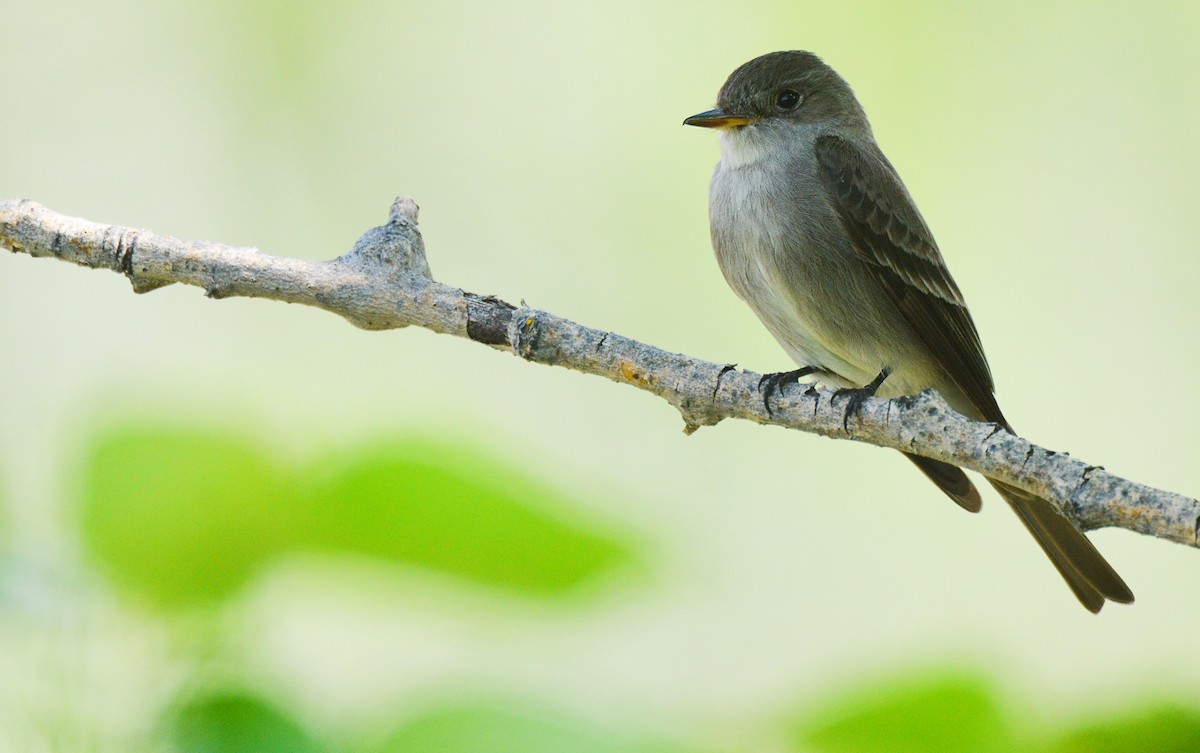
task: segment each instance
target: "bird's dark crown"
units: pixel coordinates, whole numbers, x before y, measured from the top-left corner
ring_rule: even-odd
[[[782,116],[805,121],[817,121],[832,118],[861,115],[861,110],[848,84],[816,55],[806,51],[781,51],[763,55],[739,66],[729,77],[719,92],[717,105],[722,111],[740,116],[758,118]],[[801,96],[801,104],[793,110],[786,111],[779,108],[779,96],[788,90]]]

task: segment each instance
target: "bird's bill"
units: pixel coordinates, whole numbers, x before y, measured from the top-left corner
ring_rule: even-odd
[[[751,123],[754,119],[747,117],[737,116],[727,113],[721,109],[717,108],[694,115],[685,119],[682,124],[708,128],[723,128],[741,126]]]

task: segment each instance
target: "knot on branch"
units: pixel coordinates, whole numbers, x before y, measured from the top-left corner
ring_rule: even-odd
[[[690,436],[702,427],[714,426],[728,415],[725,408],[718,402],[718,396],[721,391],[723,382],[734,382],[738,373],[735,364],[726,364],[721,366],[687,358],[686,368],[678,370],[678,376],[673,387],[674,391],[683,396],[679,401],[672,401],[684,420],[684,433]],[[707,395],[709,383],[712,385],[711,394]],[[702,399],[695,399],[697,394],[706,396]],[[726,379],[732,372],[733,378]]]
[[[416,276],[425,280],[432,280],[430,268],[427,260],[422,236],[417,226],[419,209],[415,201],[405,196],[399,196],[393,202],[387,224],[369,229],[361,236],[350,251],[337,259],[335,263],[354,267],[366,274],[381,275],[400,281]]]
[[[527,308],[515,310],[510,321],[507,341],[511,343],[514,354],[526,360],[533,360],[538,337],[542,333],[539,318],[540,312]]]
[[[143,294],[171,284],[171,282],[149,278],[142,274],[142,269],[135,264],[135,255],[137,254],[141,230],[113,225],[108,227],[101,239],[101,250],[112,258],[113,270],[124,274],[130,282],[135,293]]]

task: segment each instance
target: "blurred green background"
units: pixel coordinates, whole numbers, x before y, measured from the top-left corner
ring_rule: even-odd
[[[1117,530],[1091,535],[1138,595],[1136,606],[1087,615],[995,496],[980,516],[962,515],[893,452],[733,422],[684,437],[677,413],[649,395],[421,331],[366,333],[317,311],[253,300],[207,301],[199,290],[175,287],[136,297],[120,276],[4,254],[0,272],[0,749],[72,751],[811,751],[1191,751],[1200,748],[1199,552]],[[769,372],[791,364],[721,279],[707,242],[706,184],[718,151],[712,134],[680,127],[681,118],[707,108],[733,67],[767,50],[814,49],[853,83],[887,152],[919,203],[974,310],[1007,413],[1029,438],[1150,484],[1194,495],[1200,489],[1195,286],[1199,273],[1200,10],[1188,3],[607,3],[161,2],[3,2],[5,102],[0,135],[0,197],[28,197],[71,215],[313,259],[338,256],[404,192],[417,199],[434,277],[697,356]]]

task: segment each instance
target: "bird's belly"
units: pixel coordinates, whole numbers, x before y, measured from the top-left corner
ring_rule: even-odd
[[[847,375],[857,370],[847,363],[829,337],[822,337],[821,317],[811,316],[812,308],[776,283],[775,277],[756,254],[734,252],[725,254],[718,252],[718,260],[728,283],[738,296],[745,301],[767,329],[796,363],[843,375]]]
[[[884,396],[916,393],[932,384],[933,375],[910,355],[921,351],[908,327],[896,317],[887,318],[852,304],[883,293],[851,249],[839,246],[839,236],[780,220],[779,208],[754,189],[770,180],[770,176],[724,175],[717,170],[711,207],[713,248],[724,277],[736,294],[745,301],[792,359],[799,365],[818,368],[820,382],[839,387],[866,385],[886,367],[893,372],[879,393]]]

